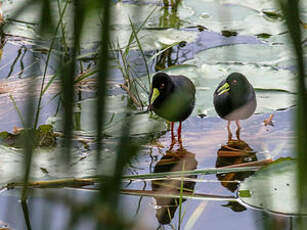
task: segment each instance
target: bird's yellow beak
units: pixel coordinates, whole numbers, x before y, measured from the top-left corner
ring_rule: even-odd
[[[223,94],[230,90],[230,87],[228,83],[227,82],[217,90],[218,96]]]
[[[153,104],[156,99],[160,94],[159,90],[157,88],[153,88],[153,92],[150,100],[150,104]]]

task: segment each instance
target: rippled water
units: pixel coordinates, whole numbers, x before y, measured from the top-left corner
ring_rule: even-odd
[[[292,124],[295,107],[284,108],[282,103],[276,108],[270,104],[261,112],[242,122],[241,138],[251,153],[247,156],[227,157],[221,156],[227,141],[226,122],[213,115],[207,116],[206,111],[198,111],[183,123],[183,149],[178,143],[171,148],[171,134],[165,128],[153,133],[133,135],[130,140],[142,145],[139,155],[129,165],[126,171],[127,175],[174,171],[183,169],[192,170],[221,167],[269,159],[275,160],[284,157],[294,157],[295,136]],[[212,85],[202,85],[201,79],[209,82],[212,74],[219,71],[209,67],[221,65],[221,72],[231,69],[232,65],[240,68],[250,64],[261,71],[268,67],[275,71],[295,71],[290,61],[281,54],[279,49],[270,51],[280,54],[274,61],[271,56],[267,57],[256,56],[263,61],[250,63],[250,59],[243,54],[235,62],[227,62],[233,55],[218,56],[220,51],[216,51],[216,58],[214,48],[241,45],[239,44],[256,45],[261,48],[283,41],[282,33],[267,40],[245,33],[228,37],[212,28],[205,30],[202,26],[194,25],[194,20],[188,21],[189,17],[181,10],[182,24],[178,31],[182,32],[192,41],[173,47],[169,54],[155,60],[148,68],[153,73],[162,69],[183,64],[195,65],[193,70],[200,69],[200,74],[209,73],[205,77],[197,75],[194,80],[199,91],[208,91]],[[261,224],[270,219],[281,225],[280,229],[295,229],[293,217],[270,214],[245,206],[237,200],[238,183],[254,173],[250,172],[191,176],[189,181],[185,181],[183,185],[188,194],[201,194],[214,195],[214,200],[189,198],[183,201],[182,210],[185,214],[181,223],[181,228],[191,226],[192,216],[200,215],[192,229],[261,229]],[[1,191],[0,200],[0,226],[8,226],[14,229],[51,229],[64,229],[73,213],[69,202],[83,204],[91,199],[95,191],[95,186],[89,186],[84,189],[36,189],[26,204],[19,202],[19,189],[5,190]],[[0,130],[12,131],[16,127],[21,127],[22,123],[9,96],[13,95],[21,112],[24,112],[25,88],[33,76],[42,76],[46,52],[26,42],[26,40],[17,36],[8,36],[3,44],[0,66],[0,83],[6,91],[0,92]],[[137,229],[178,229],[179,217],[178,198],[155,197],[140,195],[122,195],[120,200],[122,216],[130,220],[136,220]],[[130,183],[124,182],[122,188],[127,191],[177,193],[180,181],[166,177],[156,180],[139,180]],[[81,141],[74,141],[74,163],[87,173],[95,171],[86,164],[93,163],[95,144],[83,145]],[[59,88],[55,83],[49,90],[43,100],[43,107],[39,123],[44,124],[47,119],[54,116],[59,100],[53,98]],[[33,168],[41,173],[37,176],[41,179],[53,179],[57,172],[55,156],[45,157],[46,153],[41,153],[41,164],[36,163]],[[122,74],[115,64],[116,52],[112,57],[108,95],[122,96],[126,100],[126,93],[117,86],[123,82]],[[132,63],[140,78],[147,74],[141,52],[132,49],[127,60]],[[111,164],[114,157],[115,148],[118,138],[111,135],[106,138],[106,164]],[[76,101],[82,102],[87,99],[96,97],[92,85],[88,82],[76,96]],[[19,152],[5,152],[0,153],[5,163],[10,162],[20,166],[23,160]],[[93,216],[81,219],[73,229],[93,229],[95,224]],[[78,138],[94,139],[81,124],[77,133]],[[212,51],[213,60],[202,60],[201,51]],[[55,74],[56,55],[48,67],[48,74]],[[81,107],[76,111],[81,121],[89,115]],[[273,126],[264,126],[263,121],[273,113]],[[145,56],[149,58],[160,50],[152,48],[145,50]],[[207,20],[207,14],[203,13],[196,21],[201,23]],[[158,20],[154,18],[149,26],[153,33]],[[94,65],[95,60],[82,60],[84,66]],[[287,89],[279,93],[287,97],[293,93]],[[95,48],[81,50],[84,54],[92,52]],[[259,92],[259,98],[265,100],[266,95]],[[110,106],[115,114],[121,109]],[[158,30],[164,30],[169,26],[165,24]],[[123,3],[135,4],[135,1],[123,1]],[[198,97],[198,102],[210,99]],[[48,42],[42,42],[42,47],[48,46]],[[167,189],[169,184],[178,188]],[[15,174],[11,179],[18,177],[17,169]],[[277,63],[271,65],[270,61]],[[247,29],[243,26],[243,32]],[[15,170],[11,167],[10,172]],[[117,107],[123,105],[118,103]]]

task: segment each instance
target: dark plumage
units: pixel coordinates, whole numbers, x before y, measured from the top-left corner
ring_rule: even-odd
[[[160,72],[154,75],[152,82],[152,87],[149,99],[149,109],[154,111],[158,115],[167,120],[172,122],[172,132],[173,130],[173,122],[179,121],[180,123],[178,130],[178,138],[180,141],[181,127],[181,122],[189,117],[193,110],[195,102],[195,87],[191,80],[186,77],[181,75],[175,76]]]
[[[245,76],[240,73],[232,73],[224,80],[220,83],[214,93],[214,106],[217,113],[222,119],[228,120],[228,124],[227,128],[230,133],[230,138],[231,140],[230,122],[235,120],[238,128],[237,133],[238,140],[239,136],[240,127],[239,120],[243,120],[249,118],[253,114],[255,110],[257,105],[255,92],[253,86],[249,82]]]

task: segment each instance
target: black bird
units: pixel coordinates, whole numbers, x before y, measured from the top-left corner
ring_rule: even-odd
[[[231,121],[235,121],[237,126],[237,130],[236,132],[238,140],[240,140],[240,125],[239,120],[243,120],[249,118],[253,114],[255,110],[257,105],[255,91],[253,87],[249,82],[245,76],[240,73],[234,73],[231,74],[224,80],[220,83],[214,93],[214,106],[217,113],[220,117],[228,121],[227,128],[230,141],[232,137],[230,127]]]
[[[149,104],[148,109],[153,110],[156,114],[165,119],[171,122],[171,127],[172,143],[174,143],[174,132],[173,134],[174,122],[180,121],[179,126],[177,131],[179,143],[182,143],[181,136],[181,130],[182,122],[189,117],[193,110],[195,102],[195,87],[191,80],[184,76],[180,75],[169,75],[165,73],[159,72],[153,76],[151,92],[149,98]]]

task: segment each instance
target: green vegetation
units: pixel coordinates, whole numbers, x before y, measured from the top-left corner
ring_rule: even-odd
[[[218,212],[224,219],[209,225],[223,227],[237,218],[259,215],[252,208],[261,210],[262,229],[280,229],[274,216],[281,213],[294,229],[306,229],[307,189],[307,141],[306,40],[307,4],[303,1],[244,1],[232,0],[221,2],[216,1],[160,0],[145,1],[75,0],[3,0],[2,6],[5,21],[0,27],[0,76],[0,104],[4,112],[0,114],[0,159],[0,180],[2,195],[9,194],[21,201],[21,207],[25,220],[17,220],[26,229],[55,229],[51,213],[58,211],[53,205],[63,205],[67,214],[60,224],[63,229],[79,229],[89,223],[89,229],[198,229],[205,226],[206,217]],[[183,145],[169,145],[169,123],[147,111],[152,77],[158,70],[173,75],[186,75],[196,87],[196,104],[191,116],[183,127]],[[255,88],[257,103],[256,115],[244,124],[243,141],[228,141],[224,123],[218,118],[213,106],[213,93],[219,82],[232,72],[243,73]],[[239,214],[231,218],[218,211],[228,208]],[[38,210],[45,223],[36,223],[34,211]],[[38,208],[32,202],[38,197],[46,203]],[[15,206],[7,203],[8,213],[15,213]],[[269,117],[270,121],[264,127],[263,122]],[[295,112],[295,123],[291,124],[293,113]],[[153,197],[154,204],[146,198]],[[148,219],[146,209],[150,210]]]

